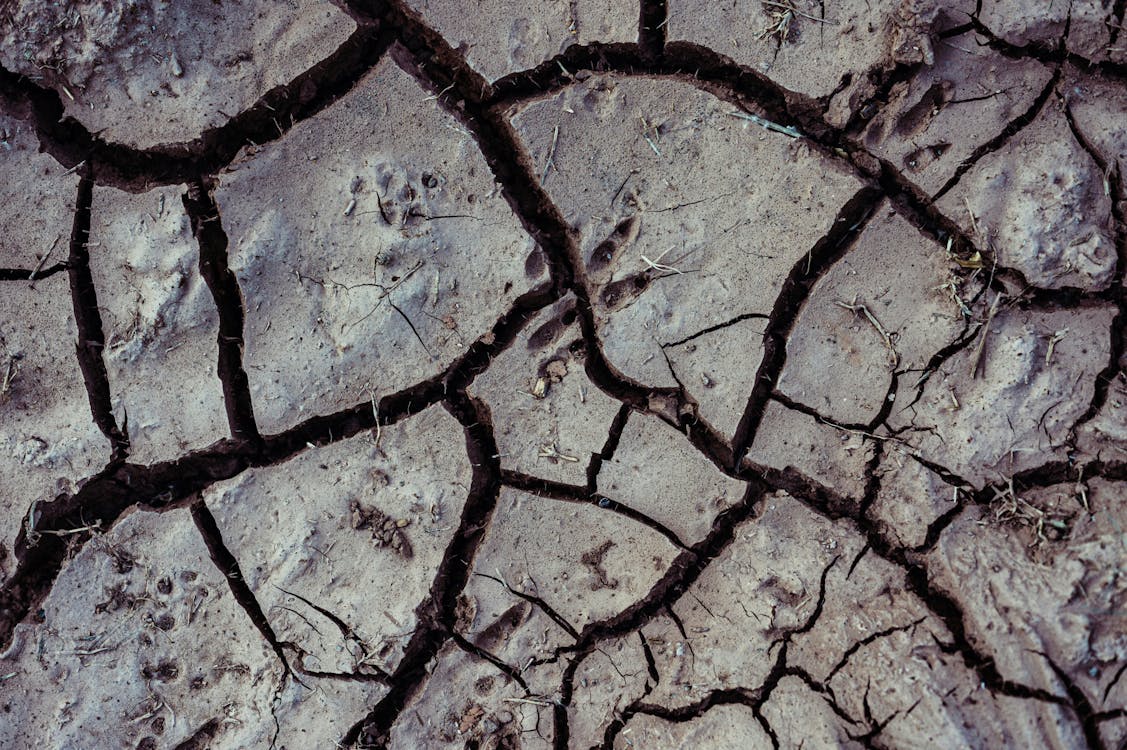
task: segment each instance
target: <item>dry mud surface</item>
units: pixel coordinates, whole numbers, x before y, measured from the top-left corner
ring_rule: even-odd
[[[814,0],[463,2],[452,0],[9,1],[0,5],[0,740],[2,748],[430,748],[1127,747],[1127,126],[1125,0],[1039,2]]]

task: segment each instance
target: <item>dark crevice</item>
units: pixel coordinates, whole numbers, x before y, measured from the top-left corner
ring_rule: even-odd
[[[662,348],[667,348],[680,346],[696,339],[700,337],[723,329],[747,320],[756,319],[769,320],[769,315],[758,313],[746,313],[724,322],[716,324],[689,335],[679,340],[662,344]]]
[[[299,600],[328,620],[336,627],[344,639],[359,647],[366,657],[369,651],[369,647],[350,626],[341,618],[329,610],[294,592],[289,591],[280,587],[276,587],[285,594]],[[386,683],[390,676],[382,669],[372,664],[365,664],[364,668],[369,672],[337,673],[329,673],[309,670],[305,668],[303,659],[305,654],[301,649],[296,646],[291,645],[299,654],[299,671],[303,674],[313,677],[324,677],[357,681],[371,681]]]
[[[843,256],[863,229],[883,195],[881,191],[872,187],[864,187],[844,204],[827,232],[792,268],[780,288],[763,337],[763,354],[749,398],[732,440],[732,454],[737,461],[744,457],[754,441],[771,395],[786,363],[786,344],[801,309],[814,285]]]
[[[451,632],[450,637],[453,643],[459,648],[465,652],[491,664],[510,679],[515,682],[527,693],[529,689],[528,685],[521,675],[520,670],[506,663],[495,655],[471,642],[458,632]]]
[[[803,624],[796,628],[789,630],[773,643],[768,652],[778,649],[774,662],[769,673],[760,686],[755,688],[727,688],[710,691],[703,699],[682,706],[668,707],[644,702],[645,696],[633,702],[623,710],[619,719],[609,727],[604,737],[603,748],[611,748],[616,736],[630,719],[639,714],[651,715],[673,723],[682,723],[698,719],[715,706],[738,704],[748,707],[772,740],[774,746],[778,748],[778,738],[763,714],[762,709],[781,680],[787,676],[797,677],[818,693],[826,695],[831,706],[837,707],[825,687],[815,681],[803,670],[787,666],[787,653],[792,637],[808,632],[815,626],[822,613],[826,596],[828,575],[840,558],[836,557],[823,570],[820,577],[818,600],[813,611]]]
[[[1055,45],[1049,41],[1035,40],[1023,45],[1014,44],[997,35],[984,24],[976,14],[970,17],[975,32],[984,38],[984,44],[1007,58],[1018,60],[1036,60],[1049,65],[1067,62],[1082,70],[1121,80],[1127,80],[1127,63],[1108,60],[1094,61],[1068,50],[1065,44],[1068,28]]]
[[[895,633],[911,630],[921,623],[924,618],[920,618],[905,625],[892,626],[883,630],[872,633],[860,640],[855,642],[849,647],[823,680],[826,684],[830,683],[839,671],[845,667],[856,652],[880,639],[887,637]]]
[[[847,431],[858,432],[864,432],[870,429],[870,425],[859,423],[849,423],[841,422],[825,416],[813,407],[793,399],[780,391],[774,390],[769,394],[769,399],[788,409],[810,417],[820,424]]]
[[[1127,461],[1111,461],[1095,459],[1080,464],[1071,460],[1050,461],[1035,467],[1017,472],[1011,478],[1015,491],[1021,492],[1025,490],[1050,487],[1061,484],[1074,484],[1084,477],[1098,477],[1111,482],[1127,482]],[[997,493],[1006,489],[1006,484],[987,485],[970,496],[970,501],[978,505],[989,505]]]
[[[745,689],[741,688],[711,690],[705,697],[686,705],[670,708],[658,704],[642,703],[629,707],[623,711],[623,719],[628,720],[638,714],[650,715],[672,723],[684,723],[698,719],[714,707],[724,705],[743,705],[750,708],[758,706],[758,700]],[[604,744],[605,749],[614,746]]]
[[[962,500],[963,495],[959,492],[960,501],[955,503],[951,507],[928,524],[924,539],[921,543],[911,550],[917,554],[926,554],[935,548],[946,529],[962,514],[966,506]]]
[[[963,176],[975,166],[983,157],[1002,148],[1014,137],[1034,121],[1043,109],[1046,103],[1062,78],[1063,66],[1057,64],[1050,78],[1029,107],[1006,125],[1000,133],[988,141],[976,147],[972,153],[960,163],[950,178],[932,197],[932,201],[938,201],[959,183]]]
[[[560,683],[559,697],[553,706],[553,733],[552,742],[554,750],[570,750],[570,728],[568,708],[573,697],[575,679],[578,668],[582,661],[590,652],[592,648],[586,648],[569,661],[565,666]]]
[[[870,457],[866,460],[863,472],[865,479],[863,494],[858,506],[858,518],[870,518],[870,511],[878,499],[882,486],[883,475],[878,471],[885,457],[886,441],[874,440]]]
[[[268,91],[250,108],[188,142],[138,149],[102,140],[76,120],[66,115],[60,94],[0,66],[0,108],[30,121],[39,136],[41,147],[65,167],[73,168],[84,163],[93,169],[100,183],[136,192],[160,185],[189,182],[200,174],[214,174],[230,163],[243,147],[276,141],[297,123],[320,112],[349,91],[380,61],[392,38],[371,24],[362,26],[332,54],[289,82]]]
[[[667,0],[641,0],[638,39],[638,45],[644,59],[651,62],[658,62],[663,55],[666,41],[666,30],[668,19]]]
[[[1048,663],[1052,670],[1064,687],[1071,704],[1072,709],[1079,719],[1087,746],[1091,750],[1102,750],[1106,747],[1101,738],[1098,719],[1090,701],[1084,692],[1066,672],[1060,668],[1048,654],[1043,652],[1035,652],[1040,654]]]
[[[954,598],[931,583],[927,569],[921,565],[909,563],[902,559],[897,564],[906,569],[906,580],[909,590],[917,596],[933,614],[941,620],[953,638],[953,649],[962,659],[965,666],[974,672],[986,687],[992,691],[1011,697],[1036,700],[1047,703],[1066,706],[1071,705],[1067,698],[1040,688],[1035,688],[1006,679],[999,671],[993,658],[980,652],[970,641],[966,632],[965,617],[961,606]]]
[[[213,745],[210,741],[216,738],[222,729],[222,723],[219,718],[212,718],[203,724],[187,738],[176,745],[174,750],[206,750]]]
[[[1115,0],[1111,15],[1111,20],[1109,32],[1109,47],[1115,46],[1123,29],[1125,20],[1125,13],[1127,13],[1127,0]]]
[[[285,644],[280,642],[259,602],[243,576],[237,560],[226,545],[214,516],[203,500],[197,500],[190,505],[191,516],[204,542],[210,557],[216,567],[223,575],[234,598],[269,645],[281,662],[284,672],[289,676],[292,672],[284,650]]]
[[[953,487],[960,489],[968,489],[972,487],[972,483],[943,466],[922,456],[917,453],[911,453],[909,457],[934,474],[945,483]]]
[[[1125,672],[1127,672],[1127,662],[1124,662],[1116,672],[1108,683],[1103,693],[1102,700],[1105,704],[1111,692],[1115,688]]]
[[[231,478],[252,467],[274,465],[287,460],[310,447],[327,445],[376,427],[377,419],[370,397],[353,406],[334,413],[312,417],[281,433],[264,437],[260,447],[227,439],[169,461],[146,466],[126,463],[112,466],[87,480],[79,491],[38,506],[34,528],[22,528],[16,540],[16,570],[0,590],[0,648],[6,647],[18,622],[47,595],[59,572],[70,544],[81,545],[91,536],[89,530],[62,535],[54,533],[97,525],[104,530],[112,526],[126,509],[136,506],[159,510],[177,507],[214,483]],[[378,424],[386,428],[439,403],[450,389],[467,387],[499,352],[510,345],[536,313],[559,298],[558,291],[540,287],[520,296],[485,335],[479,338],[445,372],[377,400]]]
[[[604,463],[612,459],[618,447],[632,410],[628,405],[622,404],[619,408],[610,426],[607,439],[599,453],[593,453],[586,470],[586,488],[589,493],[597,492],[598,476]]]
[[[97,294],[90,265],[89,242],[94,183],[93,177],[86,170],[79,182],[67,267],[74,315],[78,336],[76,347],[77,360],[83,377],[94,422],[112,445],[111,464],[119,464],[128,458],[130,447],[128,434],[119,427],[112,412],[111,395],[107,369],[103,357],[105,338]]]
[[[1122,372],[1121,364],[1127,345],[1127,293],[1124,289],[1124,280],[1127,275],[1127,216],[1124,211],[1124,202],[1118,199],[1124,191],[1123,178],[1118,161],[1110,162],[1082,131],[1076,121],[1070,105],[1066,104],[1064,108],[1065,118],[1076,141],[1090,157],[1107,182],[1114,228],[1117,265],[1109,289],[1117,306],[1117,310],[1110,326],[1107,363],[1095,377],[1093,397],[1086,410],[1071,427],[1068,442],[1074,446],[1079,428],[1094,419],[1107,402],[1110,386]]]
[[[578,641],[579,633],[563,616],[540,597],[523,592],[515,589],[502,579],[483,573],[475,573],[475,575],[495,581],[503,586],[513,595],[536,606],[540,610],[574,639]]]
[[[643,653],[647,668],[647,672],[651,680],[656,684],[660,682],[660,677],[656,666],[656,662],[651,647],[642,630],[639,630],[638,633]]]
[[[643,598],[612,617],[587,624],[581,632],[578,644],[567,649],[582,653],[599,642],[626,634],[643,624],[655,614],[666,609],[680,598],[699,577],[706,567],[734,541],[737,526],[755,515],[767,491],[759,483],[750,483],[741,501],[718,515],[707,535],[699,542],[677,556],[663,575]]]
[[[618,515],[645,526],[665,537],[669,542],[679,549],[684,550],[689,549],[674,532],[660,522],[639,511],[599,493],[590,491],[585,487],[576,486],[537,477],[510,470],[501,470],[501,480],[504,485],[534,496],[584,504]]]
[[[962,330],[957,338],[949,344],[943,347],[930,357],[913,387],[916,392],[912,400],[899,410],[903,411],[910,408],[922,398],[926,384],[932,375],[948,360],[974,343],[982,329],[981,325],[972,327],[971,321],[966,320]]]
[[[386,747],[392,726],[409,701],[421,690],[429,674],[428,668],[446,641],[454,635],[457,601],[469,578],[477,552],[484,538],[498,500],[501,487],[497,444],[494,437],[489,410],[485,405],[461,392],[453,392],[444,403],[447,409],[463,427],[468,457],[474,472],[459,524],[443,555],[428,593],[415,610],[418,623],[390,680],[390,690],[363,719],[352,726],[342,740],[342,744],[366,747]]]
[[[929,525],[924,546],[910,551],[889,544],[867,513],[879,489],[880,444],[867,465],[864,497],[844,499],[794,469],[774,470],[741,460],[753,442],[769,398],[802,411],[774,389],[786,359],[785,342],[814,283],[847,251],[882,197],[888,197],[919,230],[964,252],[974,243],[892,164],[875,159],[850,138],[899,82],[914,75],[916,66],[885,67],[869,74],[877,92],[842,130],[821,121],[827,102],[807,99],[701,46],[665,41],[665,2],[641,3],[639,44],[574,46],[556,59],[489,85],[445,41],[402,4],[357,0],[346,5],[362,27],[338,52],[291,83],[270,92],[253,108],[190,144],[140,151],[102,142],[73,120],[63,118],[58,95],[0,69],[0,103],[34,121],[44,148],[68,168],[87,159],[104,182],[131,190],[217,172],[250,139],[272,140],[353,88],[396,38],[395,59],[471,131],[513,210],[548,259],[552,284],[528,292],[444,372],[392,396],[312,419],[252,446],[240,439],[222,441],[172,462],[140,467],[120,460],[88,481],[78,492],[43,505],[17,539],[17,571],[0,592],[0,641],[6,644],[16,626],[46,595],[65,560],[90,537],[90,528],[111,526],[129,506],[166,509],[192,502],[192,514],[239,602],[285,663],[283,649],[298,647],[277,642],[198,492],[249,467],[277,464],[312,446],[338,441],[377,425],[393,424],[442,401],[463,426],[474,477],[461,518],[427,595],[416,611],[419,624],[392,676],[378,675],[391,689],[344,741],[382,747],[401,712],[425,685],[434,661],[448,641],[493,664],[523,686],[520,673],[454,631],[456,605],[491,520],[502,482],[534,494],[596,505],[647,524],[683,550],[644,598],[614,616],[577,631],[538,597],[512,592],[539,607],[576,640],[563,675],[553,717],[555,746],[566,747],[570,739],[569,714],[579,664],[603,640],[636,630],[676,602],[734,539],[738,525],[755,516],[767,492],[784,490],[828,519],[849,518],[865,537],[865,547],[905,572],[908,588],[948,627],[952,650],[995,692],[1073,708],[1089,742],[1112,712],[1096,715],[1084,694],[1059,671],[1067,696],[1007,681],[969,639],[958,600],[933,586],[919,553],[930,549],[967,504],[989,502],[985,491],[962,490],[956,506]],[[880,187],[865,187],[844,206],[827,235],[792,269],[770,316],[748,315],[665,346],[675,346],[747,317],[766,317],[765,356],[732,446],[695,415],[695,404],[683,390],[648,388],[620,374],[603,354],[577,237],[539,183],[536,170],[505,114],[509,107],[573,83],[578,70],[671,76],[778,122],[794,123],[825,158],[843,160]],[[537,313],[569,292],[575,294],[589,377],[599,388],[622,402],[604,446],[587,467],[586,488],[501,471],[487,408],[463,392]],[[661,525],[596,493],[598,470],[613,455],[632,409],[654,414],[684,432],[694,447],[725,472],[749,482],[743,500],[720,514],[705,538],[688,549]],[[226,245],[208,183],[196,182],[196,195],[184,199],[201,247],[201,270],[220,309],[220,373],[235,438],[258,437],[241,360],[243,311],[237,283],[226,264]],[[603,742],[608,749],[633,714],[694,717],[723,702],[748,704],[777,747],[779,740],[761,710],[782,677],[794,676],[823,696],[838,716],[851,722],[826,687],[785,661],[791,637],[813,629],[825,603],[827,579],[836,559],[823,570],[817,608],[803,626],[779,639],[776,663],[761,688],[717,691],[691,707],[668,709],[636,701],[609,726]],[[1035,117],[1060,78],[1062,62],[1081,63],[1061,45],[1015,48],[985,32],[975,17],[970,24],[1005,54],[1056,64],[1055,75],[1032,108],[962,166],[943,193],[980,158],[998,148]],[[1077,464],[1050,462],[1014,476],[1015,487],[1042,486],[1078,478]],[[93,411],[111,419],[99,317],[88,362],[102,367],[97,396],[86,376]],[[1031,290],[1025,302],[1055,308],[1095,301],[1072,291]],[[76,283],[72,237],[71,281],[77,311],[98,313],[92,283]],[[958,340],[934,356],[917,388],[918,399],[927,375],[973,340],[969,323]],[[1085,465],[1086,476],[1127,479],[1127,463],[1096,461]],[[896,714],[875,722],[866,696],[864,703],[869,732],[858,740],[877,747],[876,737]],[[87,246],[90,200],[87,196],[78,278],[90,280]],[[891,401],[870,425],[836,425],[809,409],[803,413],[839,428],[871,431],[887,419]],[[1113,328],[1113,351],[1123,351],[1123,292],[1113,292],[1120,311]],[[1119,372],[1105,367],[1102,388],[1086,419],[1107,400],[1107,382]],[[1126,264],[1122,215],[1117,212],[1120,282]],[[831,676],[865,643],[911,626],[899,626],[855,643]],[[970,487],[962,478],[919,460],[955,487]],[[352,629],[333,614],[301,599],[335,623],[347,639]],[[1105,164],[1083,138],[1066,109],[1074,133],[1103,170]],[[658,679],[652,651],[641,636],[650,678]],[[1124,65],[1084,66],[1127,78]],[[900,372],[889,389],[895,396]]]
[[[34,269],[0,268],[0,281],[15,281],[24,280],[32,282],[48,278],[69,269],[66,262],[60,262],[38,270]]]
[[[199,269],[216,305],[219,319],[217,372],[222,388],[228,421],[232,437],[258,444],[261,440],[255,418],[248,377],[243,365],[245,308],[243,296],[236,277],[228,263],[228,238],[223,228],[214,196],[214,182],[198,179],[190,182],[188,191],[183,197],[184,206],[189,216],[193,233],[199,244]]]
[[[16,570],[0,589],[0,648],[9,644],[15,627],[49,592],[71,545],[80,546],[92,536],[86,527],[110,528],[128,508],[136,506],[160,511],[180,506],[216,482],[231,478],[251,467],[278,464],[311,447],[344,440],[376,425],[370,399],[333,414],[313,417],[284,432],[264,438],[261,450],[233,440],[224,440],[171,461],[146,466],[127,463],[113,465],[87,480],[77,492],[36,506],[34,528],[22,527],[15,543]],[[386,427],[438,403],[443,396],[441,381],[427,381],[379,400],[379,423]]]

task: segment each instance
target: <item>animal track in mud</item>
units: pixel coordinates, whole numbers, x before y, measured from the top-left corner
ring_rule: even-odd
[[[0,122],[4,313],[0,328],[0,461],[8,490],[0,508],[0,698],[3,745],[170,747],[694,747],[988,745],[1119,747],[1126,741],[1127,377],[1127,218],[1123,4],[1060,4],[1019,16],[974,4],[579,2],[549,4],[520,16],[490,1],[473,17],[446,0],[165,8],[24,1],[1,13]]]

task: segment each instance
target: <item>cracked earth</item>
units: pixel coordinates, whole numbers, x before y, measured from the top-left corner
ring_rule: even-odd
[[[1124,0],[1053,2],[578,0],[532,4],[422,0],[108,2],[17,0],[0,8],[0,645],[0,745],[12,748],[392,748],[1127,747],[1127,182],[1127,42]]]

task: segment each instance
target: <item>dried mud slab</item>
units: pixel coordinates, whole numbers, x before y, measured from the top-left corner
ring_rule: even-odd
[[[638,5],[621,0],[554,0],[516,3],[485,0],[475,3],[471,12],[459,0],[408,0],[407,5],[444,36],[452,46],[465,55],[466,61],[488,80],[495,80],[509,74],[535,67],[573,45],[594,42],[633,42],[637,36]]]
[[[522,336],[495,361],[495,365],[476,380],[469,392],[482,398],[489,404],[497,427],[496,431],[503,467],[545,479],[585,486],[593,455],[599,454],[620,408],[619,403],[599,390],[584,374],[585,356],[573,300],[566,300],[543,312],[530,322]]]
[[[979,23],[992,37],[1014,47],[1051,48],[1062,44],[1069,52],[1091,61],[1123,61],[1127,55],[1119,42],[1123,24],[1123,12],[1120,7],[1097,0],[1083,0],[1064,6],[1039,7],[1033,13],[1031,6],[1011,5],[995,2],[984,2],[977,16]]]
[[[745,492],[744,484],[721,473],[687,443],[682,435],[657,417],[639,415],[630,418],[623,430],[613,457],[604,462],[597,479],[598,493],[644,514],[666,528],[683,544],[694,544],[707,534],[717,516],[742,499]]]
[[[271,706],[282,683],[282,668],[233,598],[222,574],[216,570],[186,510],[163,515],[135,513],[70,561],[43,606],[38,623],[18,626],[13,644],[0,658],[4,674],[15,673],[23,689],[4,692],[7,720],[0,728],[3,745],[24,748],[30,736],[53,737],[63,744],[136,747],[148,737],[159,746],[175,746],[213,718],[228,746],[269,744],[273,731]]]
[[[614,750],[648,747],[679,748],[707,747],[719,750],[758,750],[772,747],[770,736],[765,732],[751,710],[745,706],[720,704],[708,709],[705,713],[682,718],[669,718],[642,713],[635,716],[615,741]]]
[[[1127,590],[1118,572],[1127,556],[1124,535],[1123,487],[1095,479],[1086,486],[1069,483],[1036,490],[999,491],[988,506],[969,511],[950,527],[932,555],[935,585],[951,593],[967,613],[968,632],[973,640],[994,654],[999,671],[1017,681],[1055,691],[1062,673],[1088,695],[1099,697],[1114,686],[1112,681],[1127,652],[1121,609]],[[1101,702],[1110,707],[1122,702],[1109,696]]]
[[[1110,325],[1113,310],[1103,307],[1039,313],[1011,309],[999,314],[977,334],[986,337],[981,350],[967,347],[942,363],[926,382],[921,394],[899,392],[887,424],[902,432],[902,439],[926,458],[978,487],[1065,454],[1070,426],[1083,415],[1094,388],[1106,343],[1104,331]],[[976,360],[980,363],[980,376],[975,375]],[[1056,339],[1050,352],[1048,342]]]
[[[662,344],[663,355],[667,357],[670,370],[676,380],[692,397],[696,403],[698,416],[723,434],[729,435],[735,432],[748,397],[748,393],[762,359],[762,338],[765,333],[767,315],[751,314],[746,317],[742,316],[679,340]]]
[[[202,0],[178,3],[69,0],[60,3],[20,0],[0,30],[0,63],[57,91],[68,115],[107,139],[141,147],[191,140],[249,107],[270,88],[289,81],[343,42],[355,25],[331,3],[309,0],[283,4],[250,0],[219,3]]]
[[[1124,373],[1127,368],[1127,355],[1119,362],[1120,372],[1108,384],[1106,401],[1097,413],[1093,415],[1091,420],[1084,424],[1079,431],[1078,444],[1088,456],[1100,459],[1114,459],[1122,457],[1127,443],[1127,377]]]
[[[218,322],[212,297],[197,270],[200,252],[193,238],[179,190],[159,189],[135,196],[110,188],[95,188],[92,207],[91,272],[99,293],[99,303],[106,337],[105,360],[111,388],[113,411],[120,421],[128,420],[131,460],[144,464],[169,459],[211,443],[227,429],[221,386],[216,371]]]
[[[961,312],[946,288],[956,266],[945,254],[942,247],[925,237],[895,211],[883,203],[878,206],[848,255],[835,265],[817,282],[796,321],[795,329],[787,343],[787,359],[778,382],[779,392],[842,424],[869,424],[885,407],[894,379],[898,382],[902,373],[921,373],[934,353],[956,339],[963,327]],[[891,256],[894,269],[888,269]]]
[[[469,473],[460,425],[436,407],[399,426],[382,430],[379,444],[368,434],[304,454],[276,470],[249,473],[213,489],[205,499],[247,583],[271,623],[278,640],[295,644],[300,655],[296,663],[313,672],[372,676],[393,670],[407,639],[416,626],[415,604],[426,596],[462,508]],[[257,529],[261,519],[268,518],[273,532],[266,536]]]
[[[463,748],[468,745],[486,748],[551,748],[550,703],[522,699],[519,685],[487,661],[448,644],[438,656],[427,687],[413,705],[391,729],[391,743],[393,747]],[[451,692],[449,685],[465,686],[463,690]]]
[[[0,334],[3,346],[0,379],[7,382],[6,392],[0,396],[0,417],[4,428],[0,438],[0,470],[6,489],[0,502],[3,527],[0,568],[5,578],[14,571],[13,543],[34,503],[52,500],[58,494],[71,492],[82,479],[100,470],[110,457],[110,447],[91,419],[81,372],[74,360],[75,327],[70,317],[65,276],[39,281],[34,289],[25,282],[5,282],[5,293],[0,300]]]
[[[600,647],[583,658],[575,673],[575,690],[569,715],[569,744],[578,747],[600,747],[606,744],[608,728],[616,725],[625,709],[650,692],[653,677],[647,655],[653,655],[650,645],[639,631],[603,643]]]
[[[1100,291],[1112,283],[1117,264],[1111,205],[1101,168],[1073,136],[1064,112],[1055,107],[1046,107],[1030,125],[1008,141],[1002,149],[983,156],[955,187],[936,203],[939,208],[957,221],[966,232],[980,233],[997,251],[998,264],[1019,271],[1030,285],[1046,288],[1075,287]]]
[[[838,427],[772,401],[766,408],[758,433],[747,454],[747,459],[758,466],[765,466],[780,470],[798,470],[802,475],[815,479],[831,490],[858,501],[865,492],[865,465],[871,457],[871,444],[867,445],[863,434]]]
[[[881,480],[879,490],[870,507],[870,517],[879,524],[883,535],[899,546],[913,548],[926,543],[930,526],[946,513],[955,509],[959,498],[957,490],[942,477],[911,457],[912,449],[895,442],[886,452],[875,472]]]
[[[1110,173],[1122,169],[1127,162],[1127,133],[1116,125],[1127,113],[1127,103],[1114,82],[1096,77],[1081,77],[1073,69],[1067,69],[1067,80],[1070,85],[1070,94],[1066,112],[1071,116],[1077,140],[1093,151],[1093,157],[1098,156],[1105,171],[1102,187],[1106,195],[1117,201],[1127,200],[1127,189],[1122,179],[1112,182]],[[1119,186],[1118,197],[1111,193],[1115,183]]]
[[[18,118],[0,115],[0,206],[0,229],[3,239],[0,269],[26,271],[29,279],[32,271],[38,269],[37,276],[66,258],[68,232],[78,178],[47,155],[39,153],[39,144],[34,130]]]
[[[886,105],[871,110],[871,118],[863,134],[863,142],[873,154],[889,161],[926,194],[934,196],[973,161],[980,158],[979,149],[983,149],[1047,95],[1046,89],[1053,77],[1053,70],[1039,61],[1027,59],[1012,60],[986,45],[982,35],[970,33],[952,37],[935,46],[935,63],[922,68],[917,75],[892,86]]]
[[[677,385],[661,347],[744,315],[769,313],[780,285],[791,269],[834,224],[838,208],[857,192],[860,184],[841,167],[820,157],[802,141],[766,131],[731,115],[735,107],[675,80],[591,78],[551,98],[531,105],[514,119],[543,173],[546,188],[580,236],[605,353],[612,364],[628,376],[652,387]],[[750,381],[742,358],[714,376]],[[744,357],[753,362],[761,343],[751,336]],[[753,166],[764,163],[780,163],[782,168],[766,171]],[[688,386],[692,392],[703,386],[699,381]]]
[[[646,594],[676,556],[676,548],[643,524],[633,523],[607,509],[564,502],[505,490],[501,496],[493,526],[485,537],[475,569],[480,575],[467,590],[477,594],[478,627],[470,626],[466,635],[482,645],[481,630],[488,629],[503,612],[517,603],[507,588],[480,576],[498,577],[512,589],[544,599],[575,632],[587,625],[617,615]],[[553,636],[566,643],[567,635],[565,629],[553,627]],[[496,648],[495,644],[483,644],[482,648]]]
[[[855,555],[861,546],[855,536],[798,506],[792,498],[781,496],[765,499],[763,513],[750,522],[736,528],[734,542],[706,568],[684,597],[670,607],[670,615],[654,621],[642,630],[652,650],[657,672],[656,685],[644,700],[674,710],[705,700],[716,691],[761,686],[772,672],[779,639],[804,628],[808,619],[820,609],[822,577],[836,557]]]
[[[497,193],[493,180],[471,139],[400,69],[382,62],[337,106],[298,125],[275,145],[246,151],[221,177],[216,196],[223,227],[230,240],[231,266],[242,288],[247,312],[246,367],[261,429],[269,431],[293,424],[304,412],[321,413],[392,392],[440,371],[488,329],[515,298],[540,276],[526,279],[525,260],[531,248],[513,213]]]

